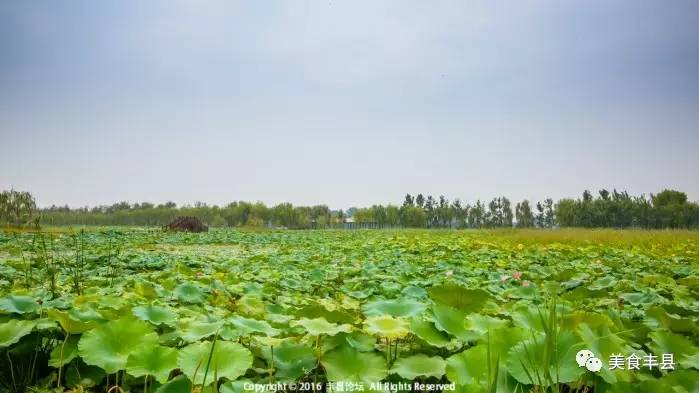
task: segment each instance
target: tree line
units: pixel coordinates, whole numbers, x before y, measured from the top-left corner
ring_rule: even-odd
[[[221,206],[198,203],[178,207],[173,201],[161,204],[120,202],[110,205],[75,208],[60,206],[38,209],[32,194],[11,190],[0,193],[0,223],[15,226],[41,222],[50,225],[106,225],[155,226],[164,225],[178,216],[196,216],[213,227],[256,227],[323,228],[341,225],[349,221],[359,224],[371,224],[420,228],[488,228],[517,227],[526,228],[579,227],[596,228],[600,227],[657,229],[662,228],[699,228],[699,204],[688,201],[686,193],[674,190],[664,190],[654,195],[631,196],[626,192],[600,190],[596,196],[586,190],[579,199],[562,199],[555,202],[549,198],[535,203],[525,200],[513,204],[507,197],[499,196],[487,202],[478,200],[474,203],[465,203],[458,199],[450,201],[444,196],[406,195],[401,205],[375,205],[364,208],[351,208],[346,211],[330,209],[327,205],[300,206],[284,203],[269,207],[260,202],[254,203],[240,201]]]

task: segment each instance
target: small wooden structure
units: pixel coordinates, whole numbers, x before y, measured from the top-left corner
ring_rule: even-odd
[[[190,216],[178,216],[169,223],[162,228],[166,231],[185,232],[195,232],[193,233],[207,232],[208,228],[201,220],[196,217]]]

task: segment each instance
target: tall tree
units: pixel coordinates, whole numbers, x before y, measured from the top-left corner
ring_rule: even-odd
[[[424,207],[425,199],[423,195],[424,194],[419,193],[415,199],[415,202],[418,207]]]
[[[28,192],[24,192],[13,190],[0,192],[0,220],[4,220],[8,225],[19,226],[29,223],[33,218],[36,207],[36,203],[34,197]]]
[[[515,213],[517,223],[517,227],[523,228],[530,227],[534,227],[534,217],[528,200],[524,200],[521,202],[516,204]]]

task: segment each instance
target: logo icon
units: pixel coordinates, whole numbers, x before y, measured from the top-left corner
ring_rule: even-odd
[[[602,368],[602,362],[599,358],[595,357],[594,353],[586,349],[584,349],[579,351],[576,355],[576,362],[579,367],[586,367],[589,371],[594,372],[599,372]]]

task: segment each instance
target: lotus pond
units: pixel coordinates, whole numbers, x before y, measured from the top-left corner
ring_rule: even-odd
[[[470,231],[252,231],[216,230],[203,234],[164,233],[151,229],[103,229],[81,232],[67,229],[41,233],[0,233],[0,391],[5,392],[241,392],[257,388],[308,391],[449,390],[467,392],[698,392],[699,241],[695,233],[631,236],[625,241],[583,241]],[[597,373],[576,364],[576,352],[586,348],[604,363]],[[642,360],[634,369],[632,355]]]

